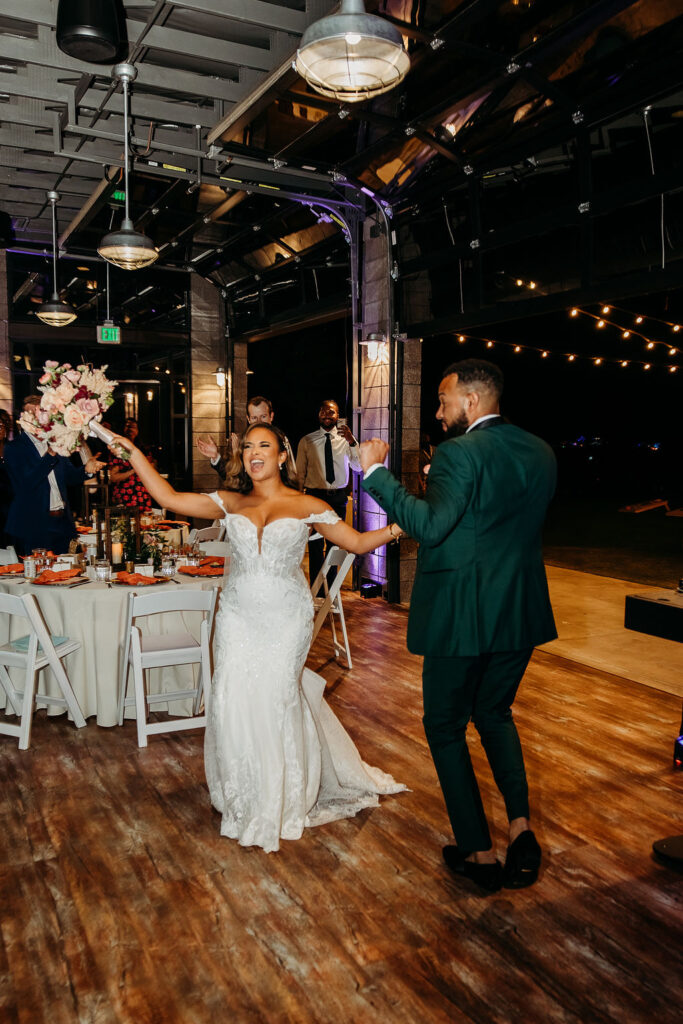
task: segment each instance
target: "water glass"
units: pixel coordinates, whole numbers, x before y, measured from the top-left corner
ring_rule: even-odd
[[[175,559],[168,557],[163,557],[161,564],[161,574],[166,577],[169,578],[174,576],[176,571]]]
[[[27,580],[35,578],[37,574],[36,559],[28,556],[24,560],[24,575]]]
[[[98,559],[95,563],[95,574],[97,582],[109,582],[111,578],[111,565],[107,559]]]

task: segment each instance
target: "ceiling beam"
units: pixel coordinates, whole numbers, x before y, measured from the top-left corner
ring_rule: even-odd
[[[0,35],[0,59],[53,69],[57,72],[67,72],[77,76],[86,73],[106,81],[110,81],[110,69],[103,65],[91,64],[70,57],[58,48],[54,31],[40,25],[38,41]],[[234,79],[199,74],[178,69],[169,69],[141,62],[136,65],[138,73],[136,80],[138,86],[150,86],[178,93],[200,96],[210,95],[217,99],[234,102],[241,96],[243,88],[237,70]]]

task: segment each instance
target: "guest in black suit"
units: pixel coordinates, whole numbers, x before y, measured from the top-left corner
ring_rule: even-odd
[[[18,553],[27,554],[37,547],[44,547],[57,553],[67,552],[70,543],[77,535],[67,496],[67,486],[74,484],[82,484],[86,477],[95,474],[104,464],[92,458],[82,467],[74,466],[67,457],[56,455],[46,443],[23,431],[17,438],[6,445],[4,452],[5,464],[14,493],[7,517],[6,530],[12,537]],[[24,409],[40,404],[41,395],[30,395],[24,401]]]
[[[0,547],[6,547],[12,543],[6,532],[6,519],[12,499],[12,489],[9,477],[4,462],[4,450],[6,442],[10,441],[12,430],[12,419],[9,413],[3,409],[0,413]]]

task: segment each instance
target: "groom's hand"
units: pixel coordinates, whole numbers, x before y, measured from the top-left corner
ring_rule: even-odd
[[[359,452],[361,465],[365,473],[372,465],[384,463],[389,451],[389,445],[384,441],[378,438],[375,438],[361,443]]]

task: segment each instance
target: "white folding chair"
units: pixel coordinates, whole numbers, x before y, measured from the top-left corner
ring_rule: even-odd
[[[0,548],[0,566],[16,564],[19,562],[14,546],[9,546],[5,548]]]
[[[230,556],[231,548],[228,541],[213,541],[209,540],[201,543],[200,548],[200,552],[205,555],[216,555],[224,557]]]
[[[316,638],[325,620],[329,615],[331,627],[335,659],[344,651],[348,668],[353,668],[341,596],[341,587],[356,555],[333,545],[328,551],[321,569],[312,585],[311,590],[316,605],[312,641]],[[343,639],[343,647],[338,641],[334,616],[338,617]],[[327,572],[336,567],[337,574],[331,585],[327,583]],[[325,595],[321,602],[316,601],[315,595],[317,595],[322,585]]]
[[[0,734],[19,737],[19,749],[23,750],[29,747],[34,704],[36,698],[48,705],[60,706],[69,711],[76,727],[83,728],[86,722],[62,664],[62,659],[81,648],[81,642],[65,638],[55,638],[60,642],[54,643],[43,619],[35,597],[29,594],[21,595],[0,594],[0,614],[20,617],[28,622],[30,632],[0,646],[0,683],[6,694],[7,703],[20,719],[17,725],[0,720]],[[37,673],[49,665],[63,694],[60,698],[36,692]],[[9,668],[24,669],[24,689],[17,690],[8,672]]]
[[[196,529],[191,530],[188,539],[188,544],[193,544],[198,541],[200,544],[204,541],[222,541],[225,534],[225,526],[219,521],[217,525],[215,524],[210,527],[202,529]]]
[[[205,726],[207,716],[198,714],[201,705],[204,686],[210,685],[211,672],[210,655],[210,638],[219,589],[215,587],[210,590],[177,590],[140,594],[132,591],[128,596],[126,639],[118,699],[118,723],[122,725],[126,707],[134,706],[136,710],[138,746],[147,747],[147,736],[159,733],[192,729]],[[197,684],[189,689],[152,694],[146,693],[144,671],[150,669],[192,664],[200,665]],[[185,612],[203,612],[199,642],[187,632],[171,632],[158,635],[143,635],[136,621],[142,617],[166,613]],[[148,709],[153,705],[188,698],[193,698],[193,716],[174,719],[148,724]],[[133,670],[134,696],[127,697],[129,673],[131,666]]]

